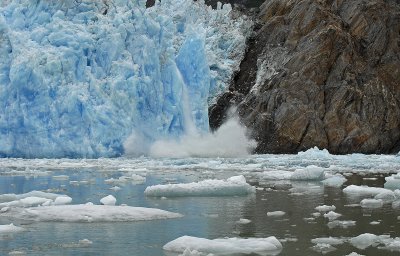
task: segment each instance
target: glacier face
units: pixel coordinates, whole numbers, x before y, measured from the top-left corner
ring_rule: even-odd
[[[123,142],[132,132],[141,138],[141,144],[164,138],[178,137],[184,133],[188,122],[185,118],[186,111],[200,132],[208,132],[208,103],[212,102],[217,94],[225,90],[228,82],[243,56],[246,38],[250,30],[251,22],[244,17],[232,19],[230,5],[213,10],[202,1],[180,0],[165,0],[146,10],[144,0],[82,0],[78,1],[16,0],[1,2],[0,11],[0,157],[111,157],[123,154]],[[189,99],[185,108],[184,95]]]

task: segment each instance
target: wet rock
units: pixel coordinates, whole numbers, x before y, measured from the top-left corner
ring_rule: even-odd
[[[267,0],[260,8],[255,34],[248,43],[248,51],[227,93],[223,94],[215,105],[210,107],[210,125],[215,129],[222,123],[230,106],[237,105],[239,114],[243,123],[250,128],[252,135],[258,142],[257,153],[291,153],[301,151],[315,146],[328,149],[332,153],[391,153],[400,151],[400,0],[368,0],[354,1],[332,0]]]

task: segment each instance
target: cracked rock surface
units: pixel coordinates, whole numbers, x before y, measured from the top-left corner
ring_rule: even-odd
[[[292,153],[308,149],[315,146],[328,149],[332,153],[397,153],[400,149],[400,0],[391,0],[268,0],[261,6],[254,35],[249,42],[247,52],[238,72],[234,78],[228,91],[220,97],[216,105],[210,107],[210,125],[216,129],[223,121],[229,106],[236,106],[242,121],[249,129],[252,135],[258,142],[257,153]]]

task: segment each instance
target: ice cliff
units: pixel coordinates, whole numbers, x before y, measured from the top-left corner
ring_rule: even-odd
[[[135,0],[82,0],[78,1],[17,0],[1,2],[0,10],[0,157],[111,157],[123,154],[123,141],[133,133],[141,138],[141,145],[158,139],[182,136],[187,126],[186,112],[198,131],[208,133],[208,104],[214,101],[217,95],[225,90],[233,73],[238,67],[244,53],[245,42],[251,23],[243,17],[233,19],[231,7],[226,5],[213,10],[202,1],[180,0],[164,0],[149,8],[145,9],[145,1]]]

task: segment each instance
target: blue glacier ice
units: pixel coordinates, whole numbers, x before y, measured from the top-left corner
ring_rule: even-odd
[[[95,157],[114,157],[124,154],[123,142],[133,134],[140,138],[133,147],[143,148],[145,144],[162,138],[176,138],[185,133],[189,121],[185,119],[185,112],[200,133],[208,133],[208,105],[212,103],[217,95],[226,89],[233,72],[237,70],[245,49],[245,40],[250,30],[251,23],[245,16],[233,17],[230,5],[225,5],[214,10],[205,5],[204,1],[178,0],[164,0],[146,10],[144,0],[82,0],[78,1],[15,0],[0,2],[0,157]],[[185,108],[185,95],[188,103]]]

